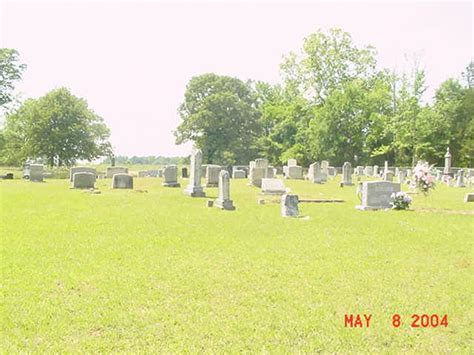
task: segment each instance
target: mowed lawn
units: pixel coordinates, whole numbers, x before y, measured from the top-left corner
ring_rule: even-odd
[[[98,180],[99,195],[70,189],[67,180],[46,180],[45,184],[18,180],[0,181],[1,217],[1,350],[7,353],[22,351],[55,352],[129,351],[194,352],[400,352],[467,353],[472,350],[473,308],[473,269],[474,205],[462,202],[467,189],[438,186],[431,196],[414,195],[413,211],[358,212],[355,187],[338,187],[339,178],[324,185],[317,185],[304,181],[286,181],[287,186],[302,197],[345,199],[341,204],[300,204],[300,213],[307,218],[281,218],[278,203],[257,204],[259,189],[246,186],[247,180],[231,180],[231,196],[237,209],[233,212],[204,207],[207,199],[186,197],[182,192],[187,182],[181,180],[182,188],[164,188],[159,178],[135,178],[135,190],[111,190],[110,179]],[[448,315],[448,328],[410,328],[413,313]],[[370,328],[344,328],[344,314],[372,314]],[[393,314],[401,314],[402,325],[395,329],[390,322]],[[217,188],[205,189],[210,198],[217,198]]]

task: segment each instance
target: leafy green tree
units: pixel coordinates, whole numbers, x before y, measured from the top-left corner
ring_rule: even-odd
[[[210,163],[220,163],[225,164],[246,163],[255,157],[257,150],[255,144],[260,131],[259,114],[255,93],[250,83],[245,83],[238,79],[227,76],[221,76],[211,73],[198,76],[191,79],[186,88],[184,101],[180,106],[179,111],[182,121],[175,132],[176,143],[180,144],[189,141],[193,141],[195,145],[203,151],[204,161]]]
[[[4,106],[13,100],[14,83],[21,79],[22,74],[26,68],[26,65],[19,62],[19,55],[17,51],[13,49],[4,48],[0,48],[0,107]]]
[[[260,156],[264,156],[273,164],[279,164],[286,163],[288,158],[295,158],[301,164],[309,164],[309,151],[307,148],[307,127],[313,115],[311,104],[295,91],[288,87],[282,87],[278,85],[273,86],[265,83],[259,82],[256,87],[259,104],[259,109],[261,113],[260,122],[262,129],[262,133],[257,142]]]
[[[359,164],[372,162],[371,152],[389,141],[390,137],[384,129],[391,111],[390,88],[384,74],[378,76],[369,80],[358,79],[345,83],[342,89],[334,91],[326,100],[325,104],[318,106],[315,110],[315,117],[310,124],[309,144],[313,155],[314,160],[328,159],[331,163],[341,166],[345,161]],[[386,153],[383,158],[390,159]]]
[[[358,48],[353,42],[350,34],[339,29],[332,29],[327,33],[319,31],[308,36],[304,41],[301,55],[290,53],[285,59],[281,66],[285,81],[304,94],[304,97],[317,104],[324,103],[334,90],[340,89],[344,84],[357,78],[361,79],[371,77],[375,72],[376,58],[375,60],[376,50],[370,46]]]
[[[15,112],[8,115],[6,119],[4,133],[6,159],[11,163],[19,164],[24,162],[28,159],[44,158],[52,167],[57,160],[58,165],[70,165],[79,159],[90,160],[111,154],[111,146],[108,140],[110,133],[102,118],[95,114],[88,106],[85,100],[75,97],[65,87],[52,91],[38,99],[29,99]]]
[[[457,80],[453,79],[449,79],[442,83],[436,92],[435,99],[434,110],[442,124],[438,140],[442,144],[442,148],[449,146],[453,157],[453,163],[462,166],[472,166],[474,162],[474,144],[473,140],[474,124],[474,87],[471,87],[468,80],[465,87]],[[445,150],[440,148],[440,152],[439,161],[441,162]],[[466,71],[472,70],[472,62]],[[467,75],[472,76],[472,73]]]

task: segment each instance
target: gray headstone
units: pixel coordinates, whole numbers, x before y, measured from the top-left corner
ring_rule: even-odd
[[[398,174],[398,182],[401,184],[405,183],[407,175],[407,174],[406,170],[402,169],[399,169]]]
[[[29,169],[29,180],[35,182],[42,182],[44,177],[44,166],[40,164],[30,164]]]
[[[346,162],[343,164],[342,171],[342,185],[347,186],[351,186],[353,185],[352,180],[352,168],[350,162]]]
[[[456,179],[456,187],[465,187],[464,178],[464,171],[465,170],[461,169],[457,172]]]
[[[468,193],[466,194],[465,195],[464,202],[474,202],[474,193]]]
[[[390,208],[391,196],[392,193],[400,192],[400,184],[386,181],[369,181],[362,183],[362,188],[361,192],[362,196],[362,203],[360,206],[356,206],[357,209],[364,210],[370,210],[383,209]]]
[[[96,175],[96,170],[95,168],[87,167],[73,167],[71,168],[70,169],[70,180],[72,183],[73,179],[73,175],[76,173],[82,172],[86,172],[94,174],[95,177]]]
[[[319,162],[314,162],[316,163],[311,164],[308,171],[308,179],[313,183],[323,183],[327,181],[327,177],[323,176],[323,173],[321,168]]]
[[[299,215],[299,206],[298,208],[299,200],[298,195],[287,194],[283,194],[281,198],[281,215],[284,217],[298,217]]]
[[[245,179],[246,177],[246,175],[244,170],[238,170],[234,169],[233,172],[233,179]]]
[[[106,176],[107,178],[111,178],[116,174],[128,174],[128,168],[122,167],[108,167],[107,169]]]
[[[73,175],[72,186],[73,188],[78,189],[90,189],[95,187],[96,176],[95,173],[87,172],[75,172]]]
[[[117,173],[119,174],[114,174],[112,178],[112,188],[115,189],[133,189],[133,177],[130,175],[123,173]]]
[[[290,179],[303,179],[303,168],[300,166],[287,166],[287,173],[285,177],[285,178]]]
[[[178,169],[176,165],[167,165],[163,170],[164,182],[163,180],[162,186],[169,187],[180,187],[180,184],[177,179]]]
[[[182,170],[182,178],[188,178],[188,171],[186,167],[183,167]]]
[[[225,170],[221,170],[219,173],[219,194],[218,199],[216,199],[214,205],[218,208],[226,210],[235,210],[233,202],[230,198],[230,183],[229,172]]]
[[[386,172],[385,170],[384,177],[384,181],[388,181],[392,182],[393,181],[394,173],[388,170]]]
[[[207,165],[206,172],[206,187],[217,187],[219,183],[219,176],[220,172],[222,169],[222,167],[218,165]]]

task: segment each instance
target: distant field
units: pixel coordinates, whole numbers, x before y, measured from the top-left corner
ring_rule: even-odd
[[[301,197],[345,199],[343,204],[300,204],[301,214],[310,218],[291,219],[281,218],[278,204],[256,205],[259,189],[246,186],[247,180],[231,180],[231,196],[237,209],[232,212],[205,207],[205,199],[183,196],[184,180],[181,188],[163,188],[160,178],[135,179],[135,190],[110,190],[111,179],[98,180],[99,195],[70,189],[67,180],[48,180],[44,183],[0,180],[1,220],[1,350],[6,353],[22,351],[47,352],[138,352],[311,352],[391,352],[468,353],[472,351],[473,308],[473,254],[474,204],[463,203],[463,195],[469,190],[438,186],[431,196],[414,195],[413,211],[390,211],[362,212],[354,208],[358,203],[354,187],[338,187],[339,178],[324,185],[317,185],[304,181],[285,181]],[[449,325],[432,329],[410,328],[410,317],[413,313],[448,315]],[[349,313],[373,314],[369,329],[344,328],[344,315]],[[391,327],[392,314],[401,314],[403,324],[398,328]],[[206,189],[209,198],[217,198],[217,188]]]

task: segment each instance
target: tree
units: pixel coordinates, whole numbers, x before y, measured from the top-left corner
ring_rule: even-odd
[[[385,129],[391,109],[390,87],[385,73],[379,73],[379,75],[371,79],[356,79],[344,84],[342,88],[333,92],[326,100],[325,104],[318,106],[315,110],[315,118],[310,122],[308,143],[314,160],[326,159],[339,166],[346,161],[354,163],[372,163],[372,152],[390,141],[390,136]],[[382,158],[390,160],[389,154],[385,154]]]
[[[273,86],[259,81],[256,86],[259,108],[261,114],[259,122],[262,128],[262,133],[257,142],[260,156],[264,156],[273,164],[277,164],[286,163],[288,158],[295,158],[300,164],[308,164],[310,161],[306,135],[308,124],[313,115],[311,104],[289,86],[282,87],[278,85]]]
[[[108,140],[110,133],[102,118],[89,109],[85,100],[75,97],[65,87],[52,91],[38,99],[29,99],[16,111],[6,116],[4,133],[6,158],[11,163],[20,164],[29,159],[44,158],[52,167],[56,161],[58,165],[72,165],[78,159],[90,160],[103,156],[111,154],[111,146]]]
[[[435,95],[435,99],[434,110],[442,123],[438,140],[442,143],[443,148],[449,146],[454,159],[455,164],[462,166],[472,166],[474,162],[474,140],[473,136],[474,128],[474,88],[467,79],[464,87],[458,80],[452,79],[448,79],[440,85]],[[472,71],[472,63],[467,67],[467,72]],[[472,73],[464,76],[467,77],[472,77]],[[440,151],[444,154],[444,148]]]
[[[317,104],[322,104],[333,91],[341,88],[344,84],[356,78],[368,78],[374,74],[376,61],[375,57],[376,53],[375,48],[368,46],[359,49],[353,42],[350,34],[339,29],[330,29],[327,34],[321,31],[312,34],[305,38],[301,55],[291,53],[285,59],[281,66],[285,81],[299,90],[307,98]]]
[[[226,76],[221,76],[211,73],[192,78],[188,84],[185,93],[184,101],[179,108],[179,113],[182,121],[175,132],[177,145],[191,140],[203,151],[204,161],[210,163],[230,164],[245,163],[255,157],[256,151],[255,143],[260,131],[258,120],[259,114],[254,90],[250,83],[245,83],[238,79]]]
[[[20,80],[23,72],[26,68],[26,65],[19,63],[19,55],[17,51],[13,49],[4,48],[0,48],[0,108],[12,101],[13,99],[14,82]]]

